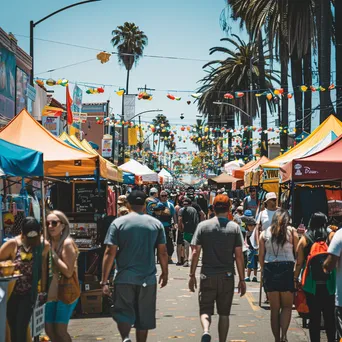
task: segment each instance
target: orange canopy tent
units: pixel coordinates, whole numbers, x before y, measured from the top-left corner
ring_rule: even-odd
[[[222,184],[229,184],[233,185],[233,183],[237,183],[236,184],[235,186],[240,187],[238,186],[243,185],[243,180],[241,179],[236,178],[227,174],[228,173],[223,173],[218,176],[214,178],[209,179],[210,184],[211,183]]]
[[[0,133],[0,138],[15,144],[38,151],[43,153],[44,157],[44,176],[55,177],[94,176],[98,163],[99,157],[76,149],[66,144],[48,131],[40,124],[24,109],[20,113],[11,120],[3,129]]]
[[[258,163],[258,160],[252,160],[240,168],[238,169],[233,170],[232,173],[233,177],[242,179],[244,178],[245,170],[246,170],[250,168],[257,163]]]
[[[90,145],[87,140],[83,139],[82,142],[74,135],[69,136],[65,131],[60,135],[60,139],[64,141],[68,141],[82,150],[91,154],[99,156],[100,164],[100,175],[104,178],[110,180],[119,182],[123,182],[123,178],[122,171],[118,169],[115,165],[107,160],[103,157],[95,150]]]

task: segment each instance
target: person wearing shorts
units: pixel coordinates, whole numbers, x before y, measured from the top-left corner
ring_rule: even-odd
[[[47,302],[45,305],[45,323],[56,324],[63,324],[68,325],[71,317],[76,306],[78,302],[78,298],[76,301],[71,304],[66,304],[61,301],[57,301]]]
[[[133,325],[136,330],[137,341],[143,342],[147,341],[148,331],[156,328],[156,301],[157,285],[156,280],[155,249],[156,247],[162,271],[159,281],[161,287],[166,286],[168,279],[168,258],[164,228],[161,222],[149,215],[144,214],[146,195],[142,191],[134,190],[127,198],[132,210],[129,214],[114,220],[109,229],[104,243],[107,245],[103,261],[103,270],[101,284],[104,295],[110,296],[108,278],[115,258],[117,265],[117,273],[114,280],[113,309],[112,311],[113,317],[117,324],[123,342],[131,342],[129,335]]]
[[[190,272],[189,288],[193,293],[197,287],[197,282],[195,274],[198,263],[201,250],[203,250],[199,292],[199,308],[200,318],[203,329],[202,342],[206,342],[211,341],[210,329],[211,317],[214,313],[215,301],[219,317],[219,342],[227,341],[229,326],[229,320],[234,292],[234,254],[235,256],[239,279],[238,289],[242,297],[246,291],[246,285],[244,279],[244,261],[242,249],[242,242],[239,224],[228,220],[228,216],[230,205],[229,197],[225,195],[219,195],[215,197],[214,206],[216,217],[200,223],[197,228],[193,237],[191,244],[193,254]]]

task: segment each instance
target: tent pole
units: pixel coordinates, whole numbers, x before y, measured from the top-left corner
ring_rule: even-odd
[[[44,177],[41,182],[41,192],[42,210],[42,216],[43,234],[45,239],[47,238],[47,234],[46,219],[46,215],[45,198],[45,192]]]

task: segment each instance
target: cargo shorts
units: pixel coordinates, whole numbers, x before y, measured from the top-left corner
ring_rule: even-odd
[[[217,312],[218,315],[226,316],[230,316],[231,309],[234,293],[234,275],[231,273],[220,274],[207,276],[201,273],[199,296],[199,303],[200,315],[204,314],[213,315],[214,311],[215,302],[216,302]]]
[[[128,323],[135,327],[138,330],[150,330],[156,328],[156,305],[157,285],[147,285],[147,286],[128,284],[115,284],[114,286],[112,316],[117,323]]]

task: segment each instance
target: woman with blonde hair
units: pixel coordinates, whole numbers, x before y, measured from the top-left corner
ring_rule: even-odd
[[[51,279],[45,311],[45,330],[52,342],[68,342],[72,341],[70,336],[67,331],[69,321],[78,301],[80,295],[80,291],[77,274],[77,264],[78,250],[76,244],[70,236],[69,222],[64,213],[54,210],[47,217],[47,238],[50,243],[50,261]]]
[[[290,218],[288,212],[282,209],[278,209],[274,214],[270,227],[263,231],[260,236],[259,245],[259,259],[260,265],[263,271],[263,277],[264,287],[270,303],[271,315],[271,328],[274,336],[275,342],[283,342],[287,341],[287,332],[291,319],[293,301],[294,299],[293,294],[295,290],[294,281],[294,276],[295,254],[298,243],[298,235],[296,229],[289,225]]]

